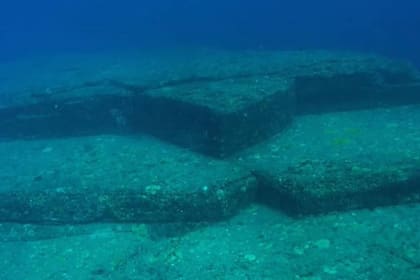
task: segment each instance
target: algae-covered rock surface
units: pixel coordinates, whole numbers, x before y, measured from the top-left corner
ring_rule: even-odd
[[[420,205],[420,74],[411,64],[374,55],[323,51],[231,51],[186,49],[166,51],[137,51],[72,54],[33,58],[0,64],[0,279],[152,279],[299,279],[306,280],[353,279],[420,280]]]
[[[1,180],[0,195],[0,220],[4,222],[60,224],[66,223],[117,222],[139,221],[146,222],[161,222],[217,220],[231,216],[252,199],[256,184],[252,175],[242,169],[220,161],[207,158],[145,136],[122,137],[103,136],[45,140],[0,142],[0,176]]]
[[[237,157],[237,162],[251,168],[260,180],[265,198],[270,200],[274,197],[278,199],[271,202],[286,210],[299,213],[317,213],[334,210],[342,210],[363,207],[373,207],[405,202],[418,202],[420,198],[420,130],[418,126],[420,122],[420,107],[416,106],[334,113],[318,115],[309,115],[296,118],[293,124],[288,130],[265,142],[252,148]]]

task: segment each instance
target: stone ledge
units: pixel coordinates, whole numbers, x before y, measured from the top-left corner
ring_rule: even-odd
[[[52,140],[0,142],[1,164],[0,176],[2,183],[0,191],[0,222],[55,224],[105,222],[177,222],[214,221],[229,217],[251,201],[256,187],[255,178],[247,171],[224,162],[207,158],[173,146],[161,143],[157,140],[145,137],[134,138],[111,136],[101,136]]]

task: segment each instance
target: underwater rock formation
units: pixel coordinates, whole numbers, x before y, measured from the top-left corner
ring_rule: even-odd
[[[3,98],[0,114],[0,137],[8,138],[25,137],[37,138],[118,133],[144,132],[195,151],[219,158],[225,158],[243,149],[266,139],[285,129],[290,123],[295,113],[301,114],[372,108],[420,103],[420,75],[411,65],[371,55],[323,52],[197,52],[183,53],[124,54],[108,56],[64,58],[56,61],[15,66],[19,74],[13,71],[3,74],[13,76],[0,86]]]

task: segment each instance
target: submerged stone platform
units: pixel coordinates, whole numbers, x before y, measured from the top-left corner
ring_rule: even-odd
[[[293,214],[310,214],[420,201],[420,128],[420,74],[412,65],[371,55],[314,51],[290,52],[231,52],[194,50],[185,52],[114,53],[52,57],[0,66],[0,213],[0,222],[42,223],[141,222],[149,223],[211,221],[229,217],[256,198]]]
[[[190,50],[178,52],[113,53],[49,58],[0,66],[0,138],[37,138],[91,135],[106,133],[121,134],[145,132],[167,141],[213,157],[225,158],[278,133],[286,128],[295,114],[317,113],[420,103],[420,74],[408,64],[371,55],[314,51],[290,52],[235,52]]]
[[[183,222],[214,221],[230,217],[253,199],[257,181],[248,171],[221,161],[207,158],[144,136],[131,137],[103,136],[51,140],[0,142],[0,222],[36,223],[41,224],[70,224],[100,222]]]
[[[380,206],[420,201],[420,106],[415,106],[395,108],[333,113],[298,117],[289,130],[238,155],[237,162],[251,169],[259,180],[260,186],[259,199],[292,214],[315,214],[338,210],[346,210],[358,208],[372,208]]]

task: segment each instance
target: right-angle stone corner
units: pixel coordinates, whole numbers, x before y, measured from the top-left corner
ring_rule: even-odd
[[[260,184],[260,199],[276,206],[292,214],[317,214],[331,211],[361,208],[373,208],[381,206],[420,201],[420,130],[418,126],[420,122],[420,105],[345,112],[338,112],[297,117],[289,130],[267,142],[256,146],[237,156],[237,162],[254,170]]]

